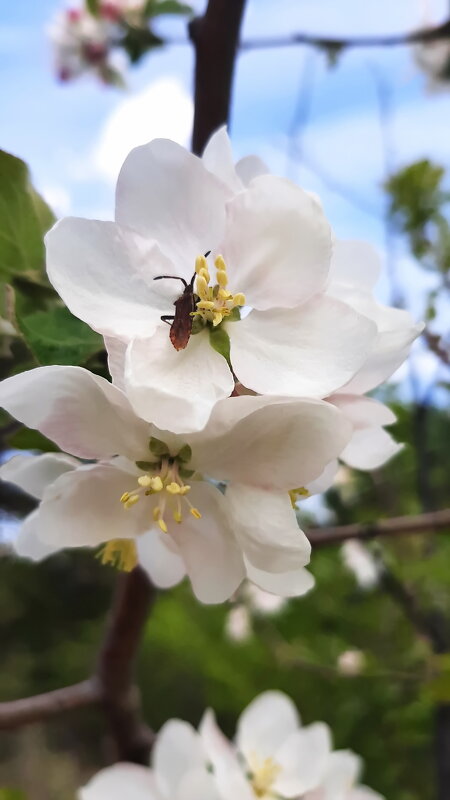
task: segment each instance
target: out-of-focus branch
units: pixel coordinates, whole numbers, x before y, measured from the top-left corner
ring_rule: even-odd
[[[426,43],[450,38],[450,19],[441,25],[423,28],[407,33],[373,36],[335,37],[330,37],[300,32],[285,36],[262,37],[254,40],[244,40],[240,46],[240,50],[249,50],[302,45],[309,45],[331,50],[338,50],[359,47],[380,47],[412,44],[417,43]]]
[[[352,539],[368,540],[376,537],[390,535],[402,535],[418,533],[427,533],[440,531],[450,527],[450,509],[431,512],[415,516],[405,516],[379,520],[375,523],[357,523],[349,525],[312,529],[308,533],[308,537],[314,548],[340,543]]]
[[[141,722],[139,692],[133,681],[134,662],[144,626],[155,592],[143,570],[137,568],[130,573],[120,574],[114,603],[111,611],[103,644],[101,648],[96,671],[90,679],[74,685],[32,697],[0,704],[0,729],[10,729],[48,719],[64,712],[96,704],[102,708],[108,721],[117,760],[124,760],[147,765],[153,736],[149,728]]]
[[[190,23],[189,34],[195,50],[196,57],[195,80],[195,110],[192,145],[193,152],[198,154],[202,152],[209,137],[215,130],[228,121],[230,109],[232,83],[241,23],[246,0],[209,0],[204,16],[196,18]]]
[[[429,348],[446,366],[450,366],[450,348],[446,347],[442,344],[442,337],[433,333],[426,328],[422,335],[426,342]]]

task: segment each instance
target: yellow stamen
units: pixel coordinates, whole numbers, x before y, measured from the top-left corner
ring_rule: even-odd
[[[197,294],[201,297],[206,294],[208,287],[208,283],[205,278],[201,273],[197,277],[196,282],[196,286]]]
[[[164,533],[167,533],[168,531],[167,525],[166,525],[165,521],[161,518],[157,520],[157,521],[160,528]]]
[[[184,485],[180,487],[180,495],[185,495],[190,491],[191,487],[190,485]]]
[[[135,494],[136,495],[131,495],[123,504],[125,509],[129,509],[139,501],[139,495]]]
[[[165,486],[167,492],[170,492],[168,493],[173,495],[177,494],[180,494],[181,490],[181,486],[177,483],[173,482]]]
[[[156,522],[159,518],[161,513],[161,510],[159,506],[156,506],[153,510],[152,514],[154,522],[155,520]]]
[[[130,497],[130,493],[128,492],[124,492],[121,497],[120,500],[121,503],[125,503]]]
[[[194,518],[199,519],[203,518],[202,517],[202,515],[198,509],[194,507],[190,507],[190,512]]]
[[[200,275],[201,270],[207,270],[208,268],[206,259],[203,255],[199,255],[196,259],[195,266],[195,270],[198,276],[199,273]]]
[[[243,293],[233,295],[228,289],[228,278],[227,267],[222,255],[218,255],[215,260],[216,274],[216,282],[215,286],[210,286],[210,277],[205,257],[201,256],[197,257],[195,266],[196,276],[195,292],[198,296],[195,310],[190,315],[199,317],[206,322],[212,323],[214,327],[218,326],[231,312],[235,308],[245,304],[245,297]]]
[[[311,494],[307,489],[303,487],[299,487],[299,488],[289,491],[289,495],[291,502],[292,507],[295,508],[298,501],[301,497],[307,497]]]
[[[164,486],[163,482],[160,476],[156,476],[151,478],[151,482],[150,486],[155,492],[159,492],[163,490]]]
[[[119,539],[107,542],[100,550],[97,555],[102,564],[110,564],[120,570],[129,572],[136,567],[138,562],[136,546],[134,539]]]
[[[213,301],[205,300],[200,300],[197,304],[197,309],[212,310],[215,308],[215,304]]]
[[[217,269],[216,275],[217,281],[220,287],[224,289],[225,289],[228,283],[228,278],[227,273],[226,271],[221,269]]]
[[[246,303],[246,299],[244,294],[242,293],[238,293],[233,296],[233,303],[234,307],[240,306],[244,306]]]
[[[152,483],[152,479],[151,476],[147,475],[143,475],[138,478],[138,484],[142,487],[146,487],[144,488],[150,487]]]
[[[174,519],[176,523],[180,524],[182,521],[182,515],[180,510],[178,509],[173,512],[173,519]]]

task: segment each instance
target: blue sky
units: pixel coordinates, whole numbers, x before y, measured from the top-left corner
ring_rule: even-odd
[[[328,68],[323,55],[303,46],[279,49],[242,53],[237,64],[231,135],[237,158],[249,152],[258,152],[275,172],[288,175],[319,194],[338,236],[369,239],[383,251],[385,240],[383,217],[384,199],[380,187],[386,173],[383,135],[388,137],[392,169],[425,155],[450,166],[450,91],[431,95],[425,91],[425,79],[415,65],[408,47],[346,51],[333,71]],[[125,154],[135,145],[161,134],[188,143],[191,118],[192,53],[189,46],[172,46],[150,56],[128,74],[128,91],[102,87],[91,78],[62,86],[55,81],[45,28],[61,4],[58,0],[21,0],[0,4],[0,146],[28,161],[36,184],[59,213],[107,218],[112,216],[115,175]],[[248,0],[243,36],[247,38],[299,30],[332,35],[370,34],[404,32],[425,22],[442,22],[449,7],[446,0],[283,0]],[[406,289],[407,301],[416,316],[421,315],[422,289],[430,279],[414,266],[398,241],[395,250],[395,270]],[[298,126],[294,142],[301,157],[288,157],[293,145],[288,136],[300,88],[307,78],[312,90],[307,124]],[[390,109],[384,132],[381,127],[377,88],[382,82]],[[163,22],[160,30],[178,38],[184,35],[184,24],[177,21]],[[435,364],[422,354],[420,370],[432,376]],[[379,287],[380,297],[389,298],[390,285],[385,273]],[[344,186],[344,197],[328,185]],[[206,2],[199,0],[193,4],[200,11]]]

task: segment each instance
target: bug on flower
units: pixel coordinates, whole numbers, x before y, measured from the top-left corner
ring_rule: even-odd
[[[169,279],[180,280],[184,286],[183,293],[174,301],[175,311],[175,315],[162,315],[161,320],[168,323],[171,323],[169,337],[174,348],[178,351],[186,348],[192,332],[193,318],[192,313],[195,309],[195,304],[194,281],[196,277],[196,273],[194,273],[189,283],[183,278],[178,276],[164,275],[155,277],[154,280]],[[210,250],[205,255],[206,258],[209,254]]]

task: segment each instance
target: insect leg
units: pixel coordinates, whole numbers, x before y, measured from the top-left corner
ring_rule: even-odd
[[[185,279],[181,277],[177,276],[169,275],[163,275],[155,277],[154,276],[153,280],[167,279],[171,279],[178,280],[182,282],[185,288],[187,288],[187,283]]]
[[[160,319],[170,325],[174,320],[175,319],[174,315],[162,315],[160,318]]]

